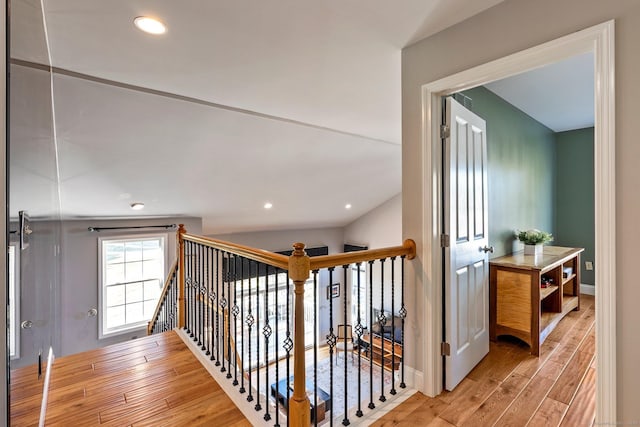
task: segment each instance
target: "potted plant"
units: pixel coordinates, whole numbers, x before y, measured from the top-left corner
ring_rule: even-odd
[[[523,231],[516,230],[515,234],[519,241],[524,242],[524,255],[541,255],[543,252],[543,244],[553,241],[553,235],[547,232],[534,229]]]

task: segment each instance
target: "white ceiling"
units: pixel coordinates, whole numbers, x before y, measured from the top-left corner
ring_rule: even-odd
[[[586,53],[505,79],[487,84],[486,88],[526,113],[539,122],[556,132],[585,128],[594,125],[594,62],[593,53]]]
[[[47,73],[29,66],[12,66],[12,172],[11,210],[27,209],[35,218],[60,214],[63,218],[186,215],[203,217],[204,233],[345,225],[401,191],[401,48],[463,20],[502,0],[366,0],[313,2],[306,0],[207,2],[160,0],[44,0],[46,31],[54,73],[55,141],[47,137],[54,132],[47,119],[50,96]],[[593,58],[585,55],[486,86],[491,90],[555,131],[593,125]],[[12,0],[12,58],[39,64],[50,63],[39,0]],[[134,16],[153,15],[167,23],[168,33],[157,38],[140,32],[131,24]],[[146,209],[136,214],[128,208],[131,201],[145,201]],[[275,204],[269,212],[261,207],[267,200]]]
[[[401,192],[400,104],[401,48],[480,12],[502,0],[366,0],[313,2],[306,0],[207,2],[160,0],[43,0],[46,25],[42,24],[40,0],[12,0],[12,59],[48,65],[50,56],[44,41],[48,35],[51,63],[56,69],[52,79],[55,114],[55,133],[48,122],[50,95],[47,73],[25,64],[12,65],[11,188],[11,215],[24,208],[34,217],[60,216],[64,218],[186,215],[203,217],[204,233],[345,225]],[[168,33],[157,38],[137,31],[131,21],[138,15],[153,15],[167,23]],[[133,200],[147,203],[143,212],[133,212],[128,206]],[[275,206],[267,212],[262,206],[268,200]]]

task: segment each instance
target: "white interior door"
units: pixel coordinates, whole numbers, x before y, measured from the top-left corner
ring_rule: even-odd
[[[489,351],[489,290],[488,238],[486,127],[485,121],[449,97],[446,101],[446,123],[449,132],[444,141],[445,166],[444,171],[444,231],[449,241],[444,247],[445,270],[445,307],[445,389],[452,390]]]

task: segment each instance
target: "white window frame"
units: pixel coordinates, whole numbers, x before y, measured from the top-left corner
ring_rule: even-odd
[[[359,267],[356,263],[350,265],[350,278],[351,284],[350,288],[349,303],[351,307],[350,314],[350,321],[353,328],[357,325],[357,286],[358,288],[357,276],[360,275],[361,277],[360,283],[361,293],[360,297],[361,301],[361,322],[364,328],[368,325],[369,305],[368,295],[369,291],[367,275],[367,262],[362,262]]]
[[[20,294],[20,253],[18,243],[13,243],[8,246],[8,277],[9,281],[8,285],[9,305],[9,343],[8,341],[10,358],[12,360],[20,358]]]
[[[146,329],[148,320],[128,325],[105,332],[106,318],[107,312],[106,308],[105,287],[105,275],[103,251],[104,243],[108,242],[133,241],[140,241],[160,239],[162,248],[164,254],[163,261],[163,276],[160,280],[163,285],[167,275],[168,263],[168,233],[159,233],[161,234],[143,235],[127,235],[103,237],[98,238],[98,298],[100,313],[99,317],[98,338],[101,339],[110,338],[116,336],[140,330]]]

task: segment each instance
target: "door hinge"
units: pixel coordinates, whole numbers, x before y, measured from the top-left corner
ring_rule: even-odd
[[[441,125],[440,130],[440,137],[443,139],[448,138],[450,135],[450,130],[449,126],[445,125]]]
[[[450,245],[450,236],[447,234],[441,234],[441,239],[440,244],[441,242],[441,247],[449,247]]]
[[[450,344],[446,342],[442,342],[441,345],[441,355],[444,356],[450,356]]]

